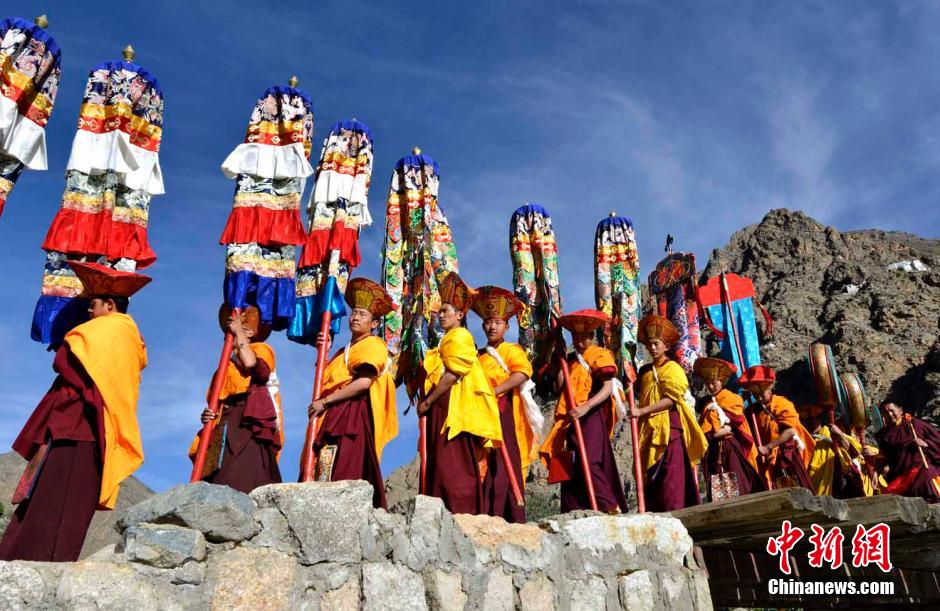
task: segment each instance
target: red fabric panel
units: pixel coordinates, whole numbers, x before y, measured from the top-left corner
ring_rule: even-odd
[[[267,245],[302,245],[305,241],[305,234],[298,210],[273,210],[262,207],[236,207],[231,212],[219,241],[220,244],[245,243],[255,242]]]
[[[78,255],[105,255],[108,259],[127,258],[135,260],[141,270],[155,263],[157,256],[149,244],[146,227],[136,224],[119,222],[112,219],[110,210],[92,214],[75,210],[61,209],[53,220],[42,245],[43,249]]]

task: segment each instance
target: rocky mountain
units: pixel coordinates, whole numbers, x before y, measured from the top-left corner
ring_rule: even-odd
[[[80,557],[85,558],[102,548],[120,541],[120,536],[114,528],[119,512],[154,495],[153,491],[133,476],[122,483],[115,511],[97,511],[92,521]],[[0,534],[5,528],[10,516],[16,508],[9,503],[27,462],[15,452],[0,454],[0,500],[3,510],[0,519]]]
[[[831,345],[839,372],[859,372],[872,401],[893,398],[915,414],[940,420],[940,240],[923,238],[904,233],[869,230],[841,232],[818,222],[801,212],[781,209],[770,211],[761,222],[736,232],[723,248],[713,250],[700,281],[726,271],[752,278],[758,299],[767,307],[776,325],[773,337],[763,337],[762,359],[778,371],[778,390],[798,404],[814,401],[814,389],[805,364],[808,345],[817,340]],[[526,485],[530,520],[557,512],[559,487],[545,484],[545,470],[538,464],[531,471]],[[417,462],[392,473],[386,483],[390,502],[405,503],[417,487]],[[632,456],[629,429],[622,426],[615,432],[614,448],[629,497],[633,500]],[[706,342],[710,353],[717,353],[717,346],[706,330]],[[546,423],[551,422],[552,405],[546,405]]]

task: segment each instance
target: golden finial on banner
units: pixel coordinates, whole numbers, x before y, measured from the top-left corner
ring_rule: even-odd
[[[421,150],[419,147],[415,146],[412,151],[414,155],[421,155]]]
[[[42,28],[46,28],[50,25],[47,17],[45,14],[41,14],[34,19],[34,23],[38,26]]]
[[[288,83],[290,87],[294,87],[295,88],[298,86],[299,82],[298,77],[297,79],[296,75],[292,75],[289,80]]]
[[[616,217],[617,215],[616,211],[610,211],[609,213],[609,217],[612,218]]]
[[[129,62],[133,62],[136,57],[136,53],[132,45],[128,44],[123,50],[123,54],[124,60]]]

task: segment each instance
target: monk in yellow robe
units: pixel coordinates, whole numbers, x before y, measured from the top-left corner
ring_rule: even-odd
[[[804,487],[810,490],[814,489],[807,470],[816,444],[811,435],[801,423],[796,409],[792,402],[773,391],[776,380],[774,370],[768,366],[758,365],[750,367],[737,381],[757,402],[757,424],[762,445],[757,448],[763,459],[762,476],[774,487]]]
[[[679,340],[679,333],[669,319],[656,315],[648,315],[641,320],[638,327],[638,340],[645,345],[654,362],[641,367],[638,375],[639,387],[639,406],[634,408],[633,417],[639,418],[639,452],[645,471],[645,497],[647,510],[659,513],[696,505],[701,502],[694,466],[705,454],[707,441],[694,415],[688,380],[683,368],[667,354]]]
[[[708,442],[708,448],[702,462],[706,485],[711,493],[712,481],[723,473],[733,474],[738,496],[765,490],[766,485],[759,473],[757,462],[757,448],[744,412],[743,397],[723,387],[728,379],[738,371],[733,364],[718,358],[700,357],[694,362],[694,373],[704,380],[707,393],[698,403],[701,429]]]
[[[373,485],[373,507],[388,508],[380,464],[382,452],[386,444],[398,434],[398,424],[394,381],[388,369],[389,355],[385,341],[374,334],[383,316],[395,308],[391,298],[381,286],[365,278],[349,279],[345,293],[345,300],[351,309],[348,322],[352,338],[348,346],[334,354],[324,372],[322,398],[312,403],[309,409],[310,417],[322,417],[313,444],[313,450],[317,458],[316,480],[321,481],[364,480]]]
[[[276,365],[274,349],[264,342],[271,331],[271,326],[261,322],[259,309],[251,305],[236,315],[224,304],[220,311],[220,325],[235,336],[232,359],[228,364],[220,395],[221,408],[218,414],[206,407],[201,417],[203,424],[213,420],[215,424],[202,479],[211,483],[228,486],[246,494],[261,486],[282,481],[277,458],[283,445],[283,427],[277,399],[272,393]],[[194,458],[198,445],[198,435],[190,446],[190,457]]]
[[[610,320],[602,311],[586,309],[561,316],[560,325],[571,332],[575,352],[569,360],[569,377],[575,406],[570,406],[564,391],[560,393],[554,416],[554,423],[540,450],[541,458],[549,470],[549,483],[561,482],[561,512],[568,512],[580,509],[591,509],[591,505],[573,421],[579,420],[584,446],[584,451],[592,482],[598,510],[612,513],[627,512],[627,503],[610,440],[616,423],[625,413],[624,398],[617,374],[617,366],[612,351],[595,345],[595,332]],[[563,380],[559,373],[556,386],[561,389]]]
[[[487,346],[479,352],[479,360],[497,398],[504,441],[517,482],[522,490],[529,465],[537,454],[544,419],[533,396],[532,367],[525,350],[518,344],[504,341],[511,317],[520,315],[524,306],[512,292],[498,287],[485,286],[478,288],[470,308],[483,319],[483,329],[488,341]],[[492,451],[484,484],[484,498],[487,514],[503,517],[507,522],[526,523],[525,507],[517,505],[512,495],[506,467],[499,453]]]
[[[843,499],[870,496],[874,493],[871,479],[868,475],[861,443],[849,434],[844,433],[837,423],[826,424],[823,417],[825,410],[818,405],[804,405],[799,408],[800,416],[807,429],[811,431],[815,446],[808,469],[814,492],[818,496],[825,495]]]
[[[58,376],[12,445],[14,450],[30,461],[13,498],[18,507],[0,543],[0,560],[77,561],[96,509],[114,509],[121,482],[129,476],[143,463],[143,451],[136,413],[141,372],[148,362],[145,346],[134,320],[126,314],[130,297],[150,281],[150,277],[111,269],[97,264],[72,262],[71,266],[84,287],[82,297],[89,299],[90,320],[68,331],[52,365]]]
[[[440,324],[445,333],[438,348],[428,351],[423,362],[425,398],[418,404],[418,416],[426,417],[427,445],[427,465],[424,486],[425,494],[441,498],[450,513],[481,514],[486,510],[483,494],[483,483],[492,450],[504,441],[496,397],[477,357],[478,352],[471,334],[465,327],[466,315],[474,293],[455,273],[448,273],[438,285],[442,304],[439,313]]]

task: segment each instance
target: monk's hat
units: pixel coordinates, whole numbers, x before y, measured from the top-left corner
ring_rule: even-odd
[[[723,384],[733,375],[737,373],[737,369],[735,365],[722,359],[709,357],[699,357],[694,363],[693,372],[707,382],[714,381],[719,381]]]
[[[458,310],[466,314],[470,307],[475,291],[462,280],[456,272],[447,272],[440,282],[438,286],[441,302],[450,304]]]
[[[368,310],[376,318],[382,317],[395,309],[395,305],[392,298],[384,288],[375,282],[366,278],[358,277],[349,280],[346,287],[345,296],[346,303],[353,309],[358,308]]]
[[[671,348],[679,341],[680,337],[678,330],[675,327],[667,318],[654,314],[649,314],[639,321],[638,325],[637,338],[639,342],[645,345],[652,339],[658,339],[664,342],[667,347]]]
[[[477,289],[471,301],[470,308],[485,321],[492,318],[498,318],[507,321],[513,317],[521,315],[524,309],[524,305],[511,291],[495,286],[482,286]]]
[[[149,276],[113,269],[100,264],[72,261],[68,263],[82,284],[83,290],[80,296],[85,298],[102,297],[123,297],[128,298],[137,292],[152,280]]]
[[[776,379],[775,371],[771,367],[764,365],[756,365],[747,369],[738,380],[739,384],[746,389],[756,388],[762,391],[775,383]]]
[[[610,321],[610,317],[606,314],[600,311],[593,309],[582,309],[562,316],[559,321],[562,327],[574,333],[589,333],[605,325]]]
[[[254,306],[248,306],[240,310],[240,318],[243,326],[253,331],[252,342],[262,342],[269,337],[272,330],[271,324],[262,322],[259,309]],[[232,309],[227,304],[223,303],[219,311],[219,323],[223,332],[227,332],[228,322],[231,316]]]

